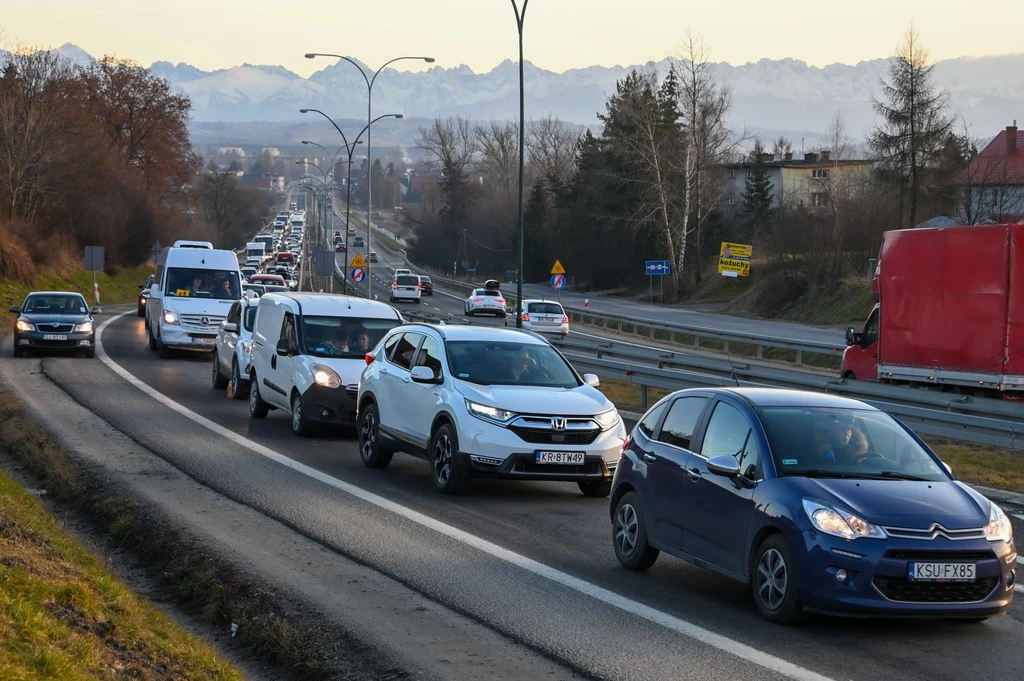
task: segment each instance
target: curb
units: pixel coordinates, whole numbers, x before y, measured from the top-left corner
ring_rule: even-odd
[[[978,485],[969,485],[974,489],[989,499],[1004,503],[1008,503],[1018,505],[1024,507],[1024,494],[1022,494],[1006,490]]]

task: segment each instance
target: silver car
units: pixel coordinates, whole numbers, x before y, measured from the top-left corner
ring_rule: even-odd
[[[535,332],[551,334],[568,335],[569,331],[569,322],[568,317],[559,302],[535,299],[523,301],[523,308],[522,329]],[[515,326],[515,312],[513,311],[506,319],[505,326]]]

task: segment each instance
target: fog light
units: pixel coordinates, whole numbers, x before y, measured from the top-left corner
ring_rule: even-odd
[[[330,411],[327,409],[322,409],[321,412],[321,417],[325,419],[330,417]]]
[[[844,569],[839,569],[835,574],[835,578],[837,582],[841,583],[845,583],[848,577],[848,572]]]
[[[19,345],[30,345],[30,341],[27,339],[19,339]]]

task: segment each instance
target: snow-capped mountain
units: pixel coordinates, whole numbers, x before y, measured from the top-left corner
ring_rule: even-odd
[[[736,66],[724,62],[713,65],[716,79],[730,88],[734,102],[730,122],[736,128],[747,126],[760,135],[772,130],[813,137],[822,133],[835,113],[841,111],[851,137],[859,137],[875,122],[871,103],[888,63],[883,58],[851,65],[835,64],[820,68],[795,59],[763,60]],[[338,60],[305,79],[283,67],[246,65],[210,72],[182,63],[176,65],[163,61],[154,63],[151,69],[192,98],[196,122],[303,121],[299,108],[320,108],[336,118],[360,118],[366,115],[366,84],[352,64]],[[380,113],[402,112],[408,117],[465,115],[477,120],[514,118],[518,111],[518,67],[508,59],[486,73],[476,73],[465,64],[449,68],[436,66],[424,72],[388,71],[380,75],[374,87],[374,111]],[[1024,54],[979,58],[960,58],[939,62],[935,69],[936,82],[950,91],[952,111],[965,117],[973,136],[989,136],[1015,119],[1024,119]],[[640,66],[595,66],[558,73],[525,64],[526,105],[529,118],[553,114],[567,121],[593,125],[608,95],[632,68],[652,68],[663,74],[670,67],[667,60]],[[79,63],[90,58],[82,49],[68,43],[57,51]]]

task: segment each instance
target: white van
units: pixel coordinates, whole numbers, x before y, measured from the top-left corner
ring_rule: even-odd
[[[404,323],[397,311],[385,303],[340,295],[309,293],[268,293],[260,299],[251,351],[249,407],[252,418],[264,418],[270,409],[281,409],[291,414],[291,427],[296,435],[306,435],[314,424],[353,426],[356,421],[356,402],[361,374],[366,365],[366,356],[391,329]]]
[[[158,259],[146,312],[147,316],[150,350],[158,351],[161,358],[168,358],[172,349],[214,350],[219,326],[226,317],[231,305],[242,296],[239,266],[234,251],[214,249],[211,243],[179,240],[171,247],[163,249]]]

